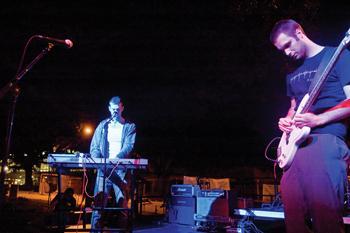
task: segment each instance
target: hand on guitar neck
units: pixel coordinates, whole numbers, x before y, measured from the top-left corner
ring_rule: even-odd
[[[325,119],[320,115],[318,115],[311,113],[306,113],[302,114],[296,114],[293,119],[289,118],[290,117],[280,118],[278,125],[280,130],[286,133],[290,133],[294,128],[293,126],[298,127],[296,128],[301,128],[306,126],[312,128],[319,126],[325,123]]]

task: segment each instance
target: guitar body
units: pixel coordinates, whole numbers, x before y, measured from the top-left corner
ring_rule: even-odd
[[[305,141],[305,140],[308,136],[309,135],[311,130],[310,127],[304,127],[300,128],[294,127],[294,128],[289,134],[285,133],[283,133],[282,137],[278,146],[277,155],[277,159],[279,167],[285,169],[289,168],[292,162],[300,144]]]
[[[300,128],[293,126],[292,125],[293,129],[289,134],[284,132],[279,143],[277,151],[277,160],[280,168],[287,169],[291,164],[294,158],[296,152],[299,146],[307,137],[310,133],[311,129],[310,127],[304,127]],[[297,110],[296,113],[302,113],[304,109],[307,102],[308,102],[310,97],[309,94],[306,94],[301,101]]]

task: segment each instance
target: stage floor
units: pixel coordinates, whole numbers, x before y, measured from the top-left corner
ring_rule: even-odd
[[[187,233],[210,232],[222,232],[229,233],[244,232],[240,231],[236,228],[238,226],[234,226],[228,227],[230,226],[216,228],[200,227],[188,225],[179,224],[175,223],[168,223],[163,221],[159,221],[151,224],[147,224],[142,226],[139,225],[134,227],[133,233]],[[275,221],[271,220],[269,221],[265,221],[254,220],[254,226],[252,226],[253,221],[245,225],[245,232],[255,232],[250,230],[254,227],[265,233],[285,233],[284,226],[284,222],[279,220]],[[65,232],[88,232],[88,229],[90,229],[90,224],[87,224],[85,231],[80,231],[76,229],[76,226],[69,227],[69,230]]]
[[[134,229],[134,231],[132,232],[139,233],[189,233],[198,232],[194,226],[190,226],[178,224],[170,223],[163,223],[158,226],[149,226],[145,228]]]
[[[190,233],[199,232],[192,226],[190,226],[178,224],[174,224],[162,223],[163,224],[141,227],[136,227],[133,229],[133,233]],[[87,232],[87,229],[91,229],[89,223],[86,227],[86,230],[82,231],[79,231],[79,229],[73,232]],[[76,226],[67,228],[70,231],[64,231],[67,232],[72,232],[72,230],[76,229]]]

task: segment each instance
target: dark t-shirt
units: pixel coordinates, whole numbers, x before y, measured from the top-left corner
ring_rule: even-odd
[[[334,67],[328,76],[326,81],[317,99],[311,108],[310,112],[317,114],[321,113],[343,101],[346,97],[343,90],[343,86],[350,84],[350,52],[346,49],[340,56]],[[326,51],[331,49],[335,51],[335,48],[327,47],[316,55],[310,58],[304,60],[303,64],[291,73],[287,75],[287,95],[292,98],[295,98],[297,104],[297,108],[304,96],[308,91],[310,84],[316,73],[318,67]],[[347,128],[345,121],[341,121],[339,122],[335,122],[312,129],[312,133],[319,133],[324,134],[328,133],[339,137],[345,139]]]

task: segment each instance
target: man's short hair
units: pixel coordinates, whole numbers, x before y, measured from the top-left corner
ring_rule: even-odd
[[[115,96],[111,98],[109,102],[109,104],[119,105],[117,104],[122,103],[121,98],[119,96]]]
[[[282,33],[284,33],[290,36],[295,36],[295,33],[296,29],[299,29],[305,34],[300,24],[295,21],[291,19],[285,19],[277,22],[272,29],[270,35],[270,42],[274,44],[277,37]]]

